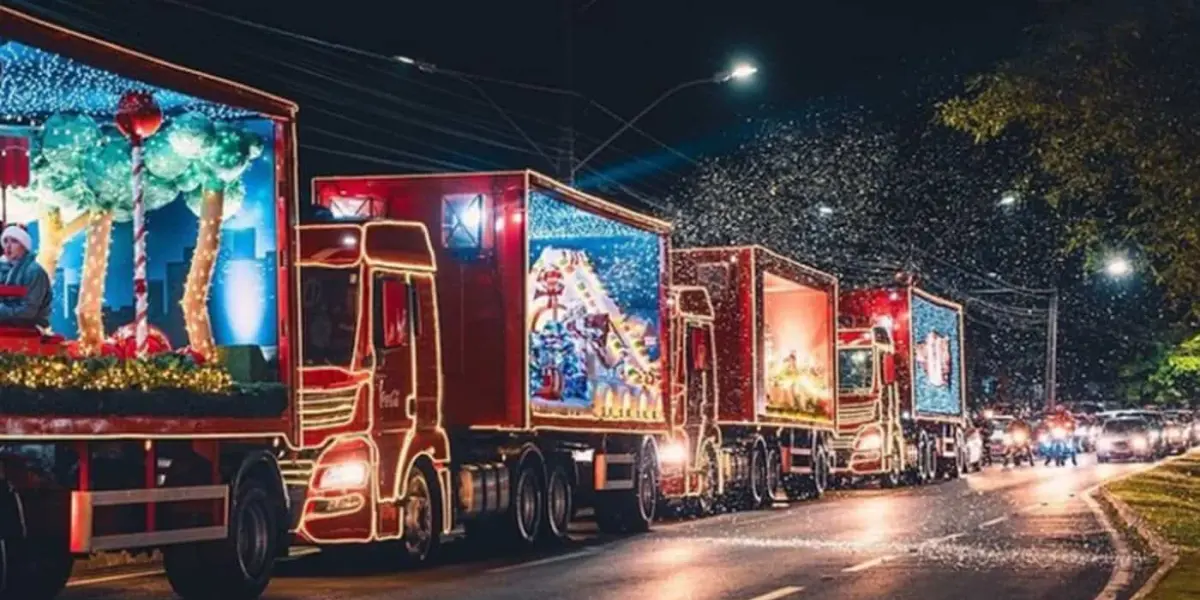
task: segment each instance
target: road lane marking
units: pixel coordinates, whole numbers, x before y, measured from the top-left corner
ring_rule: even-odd
[[[750,599],[751,600],[774,600],[802,592],[805,588],[796,586],[786,586],[768,593],[760,595]]]
[[[105,576],[101,576],[69,580],[65,587],[76,587],[100,584],[161,575],[166,572],[161,569],[157,569]]]
[[[841,572],[850,573],[854,573],[866,570],[880,565],[888,561],[897,558],[893,555],[888,555],[869,560],[859,564],[844,568]]]
[[[978,526],[981,530],[998,524],[1008,520],[1010,518],[1007,516],[1002,516],[997,518],[986,521],[982,523]]]
[[[558,556],[554,556],[543,559],[501,567],[494,568],[487,571],[489,573],[501,573],[539,566],[580,558],[592,555],[600,551],[598,548],[589,548],[576,552]]]

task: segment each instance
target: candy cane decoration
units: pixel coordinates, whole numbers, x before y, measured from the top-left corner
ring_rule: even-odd
[[[136,328],[135,332],[136,358],[145,359],[148,351],[148,299],[146,279],[146,248],[145,211],[143,181],[144,166],[141,139],[132,144],[132,180],[133,202],[134,270],[135,319]]]
[[[141,360],[148,356],[148,299],[146,277],[146,234],[145,225],[143,141],[157,131],[164,121],[162,113],[149,91],[131,91],[123,95],[119,101],[116,122],[121,132],[129,138],[131,146],[133,209],[135,323],[135,356]]]

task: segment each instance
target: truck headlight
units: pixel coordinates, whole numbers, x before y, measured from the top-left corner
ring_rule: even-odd
[[[860,451],[868,451],[879,450],[882,445],[882,438],[880,434],[875,432],[871,432],[858,438],[856,445],[856,449]]]
[[[334,463],[324,467],[316,486],[318,490],[338,490],[361,489],[368,486],[371,468],[366,461],[358,460],[348,460],[343,462]]]
[[[667,465],[680,465],[686,462],[687,458],[687,450],[686,445],[678,441],[673,441],[661,446],[658,453],[660,464]]]

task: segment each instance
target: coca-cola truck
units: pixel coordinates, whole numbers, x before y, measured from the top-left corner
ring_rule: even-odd
[[[835,330],[838,296],[837,278],[796,262],[760,246],[679,249],[674,252],[672,277],[678,320],[674,405],[679,405],[675,437],[662,449],[664,482],[676,482],[664,490],[667,496],[686,498],[702,513],[722,503],[747,508],[766,506],[777,500],[824,493],[832,463],[831,439],[835,431],[836,407]]]
[[[368,281],[359,310],[330,313],[336,328],[357,332],[321,354],[308,353],[308,337],[302,339],[306,368],[328,390],[301,402],[315,414],[302,422],[305,446],[282,459],[290,490],[308,494],[296,528],[298,543],[328,546],[405,539],[412,557],[425,558],[444,536],[461,529],[526,544],[565,537],[576,508],[591,506],[602,531],[643,531],[651,527],[659,497],[658,441],[670,431],[665,389],[668,378],[668,224],[579,191],[530,170],[498,173],[317,178],[312,199],[325,209],[327,239],[309,252],[301,241],[301,294],[334,294]],[[353,232],[387,219],[419,224],[429,231],[432,256],[417,275],[394,277],[386,269],[411,269],[413,261],[375,261],[369,239],[359,257]],[[341,259],[323,249],[344,235],[350,251]]]
[[[922,483],[941,477],[959,477],[968,464],[962,307],[910,285],[842,291],[839,307],[838,358],[839,377],[837,437],[832,441],[836,456],[835,474],[848,478],[878,479],[886,486],[895,486],[905,482]]]
[[[302,446],[310,412],[294,402],[308,375],[298,371],[297,289],[292,254],[295,239],[295,104],[271,95],[133,52],[0,6],[0,199],[5,225],[28,236],[27,252],[12,251],[5,268],[21,269],[0,292],[3,317],[0,327],[0,598],[26,600],[53,597],[67,581],[75,558],[102,551],[163,549],[166,572],[174,589],[186,598],[251,598],[266,586],[275,558],[288,552],[290,501],[277,459],[289,448]]]

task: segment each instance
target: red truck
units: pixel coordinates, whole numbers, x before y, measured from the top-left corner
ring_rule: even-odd
[[[418,223],[432,232],[432,254],[422,276],[394,278],[380,270],[413,262],[335,261],[320,241],[310,253],[301,241],[300,280],[330,294],[369,281],[354,309],[335,316],[357,332],[352,344],[306,365],[327,389],[300,404],[328,416],[302,421],[303,447],[282,459],[290,489],[309,492],[296,529],[298,542],[326,546],[403,538],[416,559],[429,555],[441,537],[458,529],[504,536],[520,545],[564,537],[577,508],[591,506],[602,531],[648,530],[657,510],[659,481],[658,440],[668,435],[671,426],[665,394],[668,379],[668,224],[578,191],[529,170],[480,174],[317,178],[312,195],[334,223],[320,226],[331,243],[361,228],[370,233],[383,218]],[[334,395],[343,398],[343,412],[333,412]]]
[[[563,537],[578,506],[590,505],[605,532],[649,529],[659,498],[658,440],[669,436],[668,224],[587,195],[529,171],[467,175],[323,179],[314,183],[316,207],[299,205],[296,189],[295,104],[107,44],[0,7],[4,111],[21,121],[4,129],[4,176],[6,216],[28,227],[53,290],[46,317],[54,334],[27,322],[0,329],[0,598],[51,598],[64,586],[74,559],[97,551],[162,548],[169,583],[183,598],[256,598],[269,582],[274,561],[295,546],[341,547],[390,540],[411,560],[428,558],[443,536],[462,529],[503,535],[518,544]],[[20,305],[30,288],[0,290],[0,303]],[[137,195],[148,233],[130,223]]]
[[[672,279],[676,297],[676,382],[672,405],[679,404],[676,433],[684,432],[662,449],[664,476],[666,498],[691,498],[701,513],[721,503],[754,508],[801,495],[820,495],[825,490],[833,458],[830,442],[835,431],[836,403],[835,334],[838,294],[837,278],[786,258],[761,246],[680,249],[675,251]]]
[[[843,291],[839,302],[841,328],[838,334],[839,391],[838,396],[838,430],[832,446],[836,454],[835,474],[847,478],[873,478],[890,487],[907,482],[922,483],[942,476],[959,477],[969,465],[963,348],[963,308],[910,285],[893,287]]]

